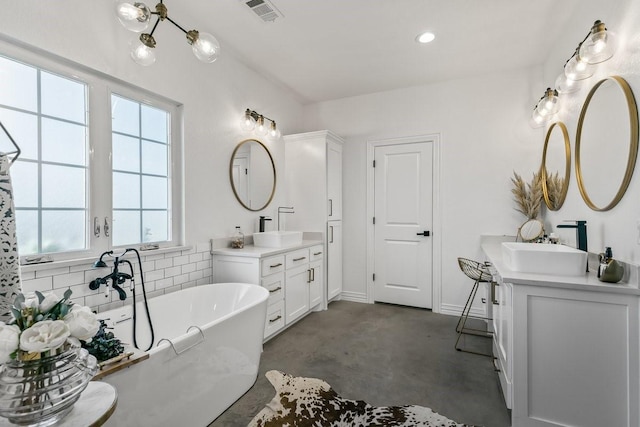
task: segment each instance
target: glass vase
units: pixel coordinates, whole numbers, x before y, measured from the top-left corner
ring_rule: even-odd
[[[0,416],[7,418],[12,423],[17,425],[40,426],[49,426],[55,424],[68,414],[94,375],[97,369],[97,360],[83,348],[72,348],[57,355],[26,361],[12,360],[0,366]]]

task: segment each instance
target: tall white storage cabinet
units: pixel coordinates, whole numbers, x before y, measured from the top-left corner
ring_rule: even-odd
[[[327,301],[339,297],[342,291],[342,156],[343,140],[328,130],[285,136],[285,179],[288,196],[288,205],[293,207],[295,213],[286,215],[286,228],[290,230],[299,230],[307,232],[322,232],[327,252],[325,293]]]

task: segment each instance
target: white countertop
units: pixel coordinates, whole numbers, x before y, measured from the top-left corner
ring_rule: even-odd
[[[323,244],[322,240],[303,240],[302,243],[294,245],[277,248],[263,247],[258,247],[251,245],[246,245],[241,249],[236,249],[229,247],[213,249],[211,253],[214,255],[226,255],[255,258],[260,258],[279,254],[293,250],[305,248]]]
[[[554,287],[599,292],[640,295],[640,290],[637,284],[620,282],[618,283],[608,283],[599,281],[595,271],[595,266],[590,265],[590,272],[580,276],[566,276],[516,272],[509,269],[503,261],[501,243],[506,240],[500,236],[483,236],[481,247],[484,253],[504,282],[515,284]]]

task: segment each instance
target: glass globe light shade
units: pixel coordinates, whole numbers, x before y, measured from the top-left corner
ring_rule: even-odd
[[[194,55],[201,61],[207,63],[212,63],[218,59],[220,49],[220,45],[217,39],[211,34],[199,31],[197,37],[191,45]]]
[[[154,49],[144,44],[140,40],[136,39],[131,44],[130,54],[133,60],[140,65],[145,66],[149,66],[156,62],[156,57]]]
[[[279,129],[277,129],[276,124],[275,122],[272,122],[268,134],[269,137],[275,140],[279,139],[281,137],[281,133]]]
[[[564,72],[558,76],[555,82],[555,87],[557,91],[561,94],[568,94],[576,92],[581,88],[582,81],[578,80],[572,80],[567,78]]]
[[[255,128],[256,133],[260,136],[266,136],[268,132],[268,127],[265,125],[263,116],[259,116],[257,123],[256,130]]]
[[[252,131],[255,128],[256,124],[256,120],[251,116],[250,111],[251,110],[247,110],[246,112],[242,114],[240,125],[242,130],[248,132]]]
[[[549,117],[555,114],[559,109],[559,105],[557,92],[548,88],[546,92],[544,97],[539,101],[535,109],[539,115],[545,118]]]
[[[542,127],[545,123],[547,121],[546,118],[542,116],[538,113],[537,109],[534,109],[530,120],[529,123],[531,127],[536,128]]]
[[[151,22],[151,12],[147,6],[143,3],[138,3],[118,2],[116,5],[116,15],[121,24],[127,29],[134,32],[143,32],[148,28]]]
[[[595,64],[603,62],[611,58],[615,51],[615,36],[608,32],[604,24],[600,21],[596,21],[593,26],[589,35],[585,41],[581,45],[579,51],[580,57],[589,64]]]
[[[578,50],[573,57],[569,60],[565,66],[564,71],[567,78],[571,80],[583,80],[588,78],[593,75],[593,71],[591,66],[585,61],[581,57]]]

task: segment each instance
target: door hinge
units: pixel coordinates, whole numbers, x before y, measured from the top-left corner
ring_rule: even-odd
[[[376,222],[375,220],[375,217],[373,217],[373,222],[374,226]]]
[[[377,161],[373,160],[373,165],[374,169],[376,166],[376,162]]]
[[[248,170],[246,167],[245,171],[245,175],[248,175]]]
[[[373,281],[375,281],[375,272],[373,275]]]

